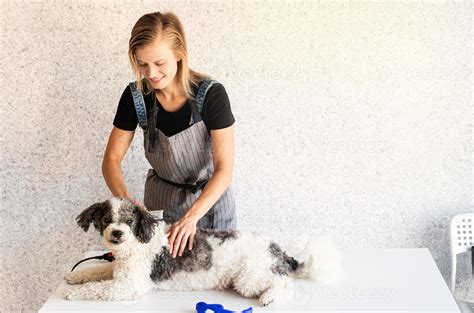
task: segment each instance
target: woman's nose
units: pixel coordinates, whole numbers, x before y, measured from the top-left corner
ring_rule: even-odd
[[[147,77],[150,79],[156,77],[158,73],[158,69],[154,67],[151,67],[147,69]]]

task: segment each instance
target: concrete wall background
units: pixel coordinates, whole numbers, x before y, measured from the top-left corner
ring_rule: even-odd
[[[303,235],[314,236],[331,233],[341,245],[349,247],[428,247],[445,278],[449,280],[449,247],[447,226],[452,215],[473,210],[472,1],[399,2],[276,1],[272,2],[134,1],[1,1],[2,116],[1,159],[2,196],[0,237],[2,257],[0,312],[37,311],[57,287],[64,273],[90,249],[102,247],[96,233],[83,234],[73,220],[88,205],[111,196],[101,175],[101,161],[121,93],[132,77],[126,54],[130,30],[138,18],[145,13],[171,10],[177,13],[185,27],[192,68],[213,75],[226,87],[236,121],[236,157],[233,183],[238,209],[238,228],[271,236],[288,246]],[[140,199],[148,165],[142,151],[142,133],[139,129],[123,165],[127,186]],[[461,272],[468,269],[465,257],[459,266]]]

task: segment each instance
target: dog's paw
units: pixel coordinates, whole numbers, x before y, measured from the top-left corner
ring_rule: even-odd
[[[73,289],[68,289],[64,291],[62,295],[64,296],[62,297],[68,300],[81,300],[82,298],[80,294],[77,290]]]
[[[274,300],[274,298],[268,293],[264,293],[259,297],[258,302],[260,306],[266,306],[273,302]]]
[[[69,273],[68,273],[64,276],[64,280],[69,284],[72,285],[79,284],[83,284],[85,281],[83,275],[73,272]]]

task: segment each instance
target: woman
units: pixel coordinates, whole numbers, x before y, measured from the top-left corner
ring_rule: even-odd
[[[234,158],[233,118],[227,94],[223,86],[205,75],[190,69],[188,63],[188,55],[183,27],[175,14],[154,12],[141,17],[133,27],[129,44],[128,56],[136,79],[126,87],[121,97],[104,156],[102,167],[104,178],[113,195],[133,198],[127,191],[121,169],[121,163],[132,141],[138,123],[143,128],[145,155],[151,166],[145,182],[144,205],[150,211],[163,210],[163,219],[172,225],[169,232],[170,254],[174,257],[181,256],[188,242],[188,250],[192,249],[196,227],[227,229],[234,229],[236,224],[235,203],[231,186]]]

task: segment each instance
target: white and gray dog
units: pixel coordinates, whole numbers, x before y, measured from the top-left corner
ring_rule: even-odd
[[[64,277],[68,284],[83,284],[66,290],[64,296],[68,300],[84,299],[107,300],[136,300],[153,289],[162,290],[196,290],[232,288],[245,297],[258,297],[259,305],[266,305],[278,299],[292,294],[291,282],[292,278],[311,278],[323,283],[332,281],[340,277],[342,256],[341,251],[329,240],[313,240],[308,242],[298,257],[289,256],[275,242],[250,233],[226,230],[197,229],[192,250],[185,249],[182,255],[175,258],[170,257],[168,239],[166,233],[170,225],[158,220],[147,210],[133,203],[128,198],[112,198],[106,201],[95,204],[84,210],[77,218],[77,223],[86,232],[92,223],[102,236],[105,246],[111,250],[115,258],[113,262],[69,273]]]

